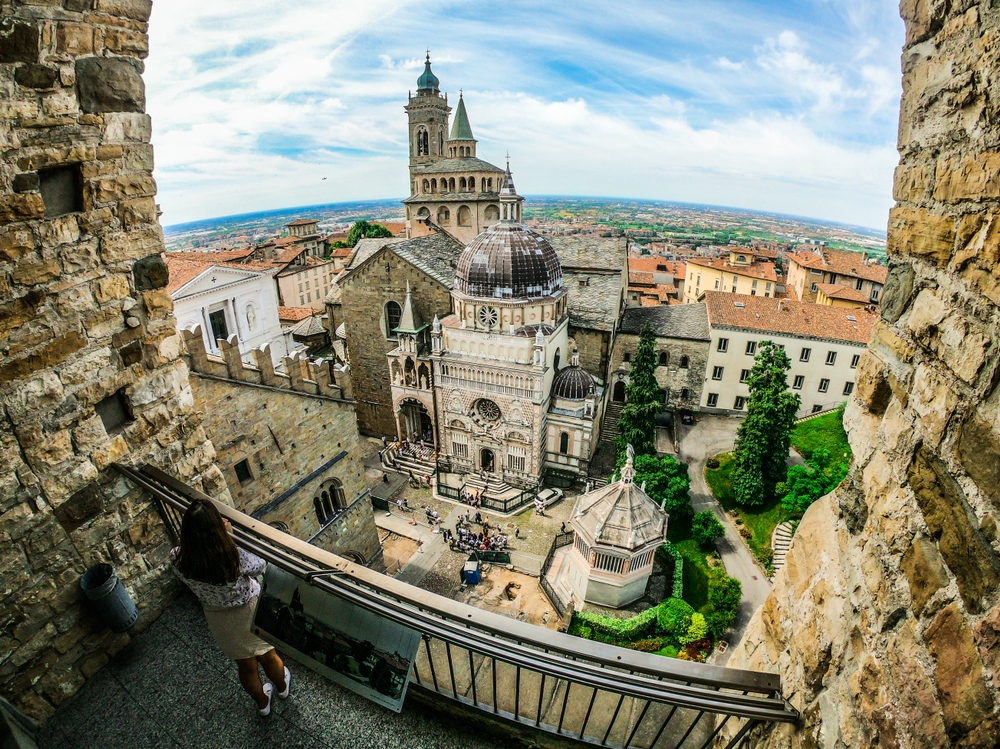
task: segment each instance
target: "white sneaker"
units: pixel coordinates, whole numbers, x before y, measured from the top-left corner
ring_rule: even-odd
[[[287,666],[284,669],[284,675],[286,686],[284,690],[278,693],[278,697],[282,699],[286,699],[289,695],[290,691],[290,683],[291,675],[289,670]]]
[[[274,690],[274,685],[268,682],[263,685],[263,690],[269,700],[266,707],[259,710],[259,714],[263,716],[267,716],[270,714],[272,705],[272,697]]]

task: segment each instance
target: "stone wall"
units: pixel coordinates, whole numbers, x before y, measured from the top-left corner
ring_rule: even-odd
[[[169,543],[151,505],[110,467],[111,462],[153,463],[203,491],[228,500],[225,480],[213,462],[215,454],[196,413],[172,313],[152,176],[153,159],[141,72],[147,51],[148,0],[67,0],[63,3],[3,3],[0,24],[0,263],[0,580],[0,692],[33,718],[45,718],[129,641],[130,634],[115,635],[103,626],[79,590],[81,573],[96,562],[111,562],[139,607],[141,618],[133,633],[153,619],[175,587],[162,573]]]
[[[382,573],[386,569],[377,527],[374,521],[373,509],[369,495],[365,494],[352,503],[344,513],[340,515],[310,541],[313,545],[369,567]]]
[[[436,312],[441,318],[451,312],[450,289],[387,249],[375,259],[339,282],[342,289],[342,313],[348,329],[347,347],[359,427],[361,434],[392,437],[397,434],[392,409],[391,382],[386,354],[396,347],[396,341],[386,338],[383,323],[383,307],[391,300],[403,306],[409,281],[414,311],[422,317],[424,323],[430,324]]]
[[[217,461],[225,477],[236,508],[270,523],[282,522],[290,534],[307,541],[322,528],[312,501],[336,479],[343,488],[343,507],[351,503],[366,490],[364,459],[365,442],[358,434],[353,403],[339,398],[337,388],[322,383],[325,366],[308,365],[316,380],[297,379],[299,387],[292,388],[292,379],[276,373],[261,383],[260,370],[242,363],[236,346],[222,342],[223,352],[232,365],[228,369],[226,360],[205,354],[201,331],[183,332],[187,346],[195,408],[204,414],[203,428],[217,449]],[[257,360],[267,366],[272,359],[266,348],[254,351]],[[241,481],[234,466],[245,460],[249,475]],[[285,367],[289,372],[302,363],[298,358],[286,358]],[[371,505],[367,503],[370,528],[375,533]]]
[[[903,1],[906,43],[902,59],[904,90],[899,132],[900,163],[893,183],[896,205],[889,217],[890,273],[882,296],[881,317],[857,374],[857,388],[845,416],[856,466],[841,487],[809,508],[797,531],[784,567],[728,665],[780,672],[786,697],[804,714],[801,726],[775,728],[758,737],[757,747],[994,747],[1000,743],[997,714],[1000,679],[1000,553],[996,518],[1000,508],[1000,454],[997,331],[1000,297],[998,230],[1000,223],[1000,129],[997,125],[997,71],[1000,67],[1000,13],[992,3]]]
[[[612,341],[612,331],[603,331],[592,329],[574,327],[571,323],[567,333],[572,340],[570,347],[572,351],[574,342],[579,355],[579,365],[603,383],[607,383]]]
[[[709,354],[710,342],[657,336],[654,343],[655,361],[659,361],[660,351],[668,354],[667,365],[656,365],[655,376],[659,387],[668,391],[667,408],[672,409],[683,409],[698,410],[705,382],[706,364]],[[615,384],[620,381],[628,382],[628,373],[632,366],[624,361],[625,352],[634,357],[638,347],[639,335],[630,333],[619,333],[615,342],[610,364],[611,370],[608,387],[612,400]],[[682,356],[688,356],[688,368],[679,367]],[[682,399],[683,389],[689,389],[688,399]]]

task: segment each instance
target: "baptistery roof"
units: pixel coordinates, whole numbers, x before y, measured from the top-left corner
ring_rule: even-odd
[[[547,240],[524,225],[510,221],[501,221],[474,238],[459,257],[456,270],[455,289],[470,296],[511,299],[544,297],[557,293],[562,287],[562,271],[558,256]]]
[[[580,366],[573,365],[562,368],[555,377],[552,386],[552,396],[554,397],[572,400],[583,400],[596,393],[596,384],[594,378]]]

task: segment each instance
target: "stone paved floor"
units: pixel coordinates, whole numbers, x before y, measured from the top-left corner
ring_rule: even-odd
[[[259,717],[254,704],[240,689],[234,664],[223,656],[212,639],[197,602],[187,592],[92,679],[44,725],[38,739],[39,749],[265,749],[396,749],[513,749],[516,745],[501,734],[489,735],[481,728],[475,732],[458,727],[455,720],[407,702],[401,714],[393,713],[332,683],[292,661],[288,661],[293,674],[291,697],[285,701],[276,700],[271,716]]]

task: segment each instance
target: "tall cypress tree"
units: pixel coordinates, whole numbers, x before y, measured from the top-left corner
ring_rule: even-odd
[[[787,374],[791,363],[784,349],[768,340],[758,344],[756,357],[747,382],[750,391],[746,417],[738,428],[736,442],[733,451],[737,466],[733,473],[733,490],[738,502],[745,505],[761,505],[773,494],[778,483],[784,480],[790,444],[790,438],[800,404],[800,397],[788,391]]]
[[[663,404],[655,377],[656,364],[654,346],[654,335],[648,323],[641,330],[636,353],[631,362],[630,380],[625,390],[626,401],[620,416],[615,446],[619,456],[624,454],[628,444],[632,445],[636,455],[655,455],[655,437],[656,415],[663,410]]]

